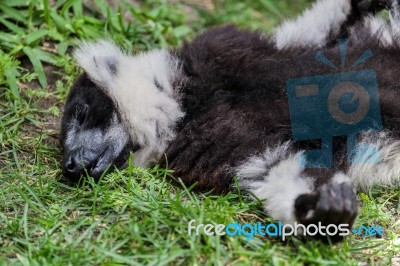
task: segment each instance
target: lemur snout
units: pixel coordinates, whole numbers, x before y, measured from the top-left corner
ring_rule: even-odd
[[[84,148],[72,151],[67,154],[64,159],[63,166],[63,171],[64,175],[70,178],[76,179],[80,177],[81,175],[85,175],[86,173],[95,178],[98,178],[107,168],[110,161],[110,155],[109,146],[107,146],[102,152],[94,151]]]

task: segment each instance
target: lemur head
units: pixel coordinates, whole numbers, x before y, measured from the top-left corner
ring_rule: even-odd
[[[75,52],[75,56],[78,63],[83,69],[84,73],[74,84],[67,99],[63,116],[61,130],[61,143],[64,151],[63,172],[66,177],[73,178],[78,178],[86,172],[97,179],[107,169],[112,170],[114,166],[120,168],[124,167],[131,152],[135,164],[139,166],[147,166],[159,160],[170,142],[175,136],[174,128],[177,121],[183,117],[178,100],[177,93],[172,87],[179,71],[178,61],[168,52],[163,50],[158,50],[135,56],[126,55],[112,43],[105,41],[101,41],[93,43],[84,43]]]
[[[133,144],[126,129],[124,128],[118,111],[114,102],[85,73],[77,80],[71,90],[66,103],[62,121],[61,136],[61,142],[64,149],[63,169],[63,173],[66,177],[73,178],[77,178],[86,171],[96,179],[112,164],[118,167],[122,167],[125,163],[129,155],[129,151],[135,151],[141,147]]]

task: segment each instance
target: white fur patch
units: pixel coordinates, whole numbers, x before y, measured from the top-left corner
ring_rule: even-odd
[[[115,78],[112,74],[112,69],[110,69],[110,65],[113,64],[116,66],[116,64],[123,61],[126,56],[120,49],[111,42],[103,40],[94,43],[84,42],[75,50],[74,55],[78,63],[85,71],[95,83],[102,87],[107,88],[112,86]]]
[[[400,141],[389,137],[386,132],[382,132],[378,133],[369,133],[365,135],[361,141],[363,145],[367,144],[379,152],[380,162],[371,161],[371,153],[365,151],[365,149],[360,149],[358,154],[356,149],[356,155],[358,163],[353,164],[349,170],[349,175],[354,186],[358,189],[365,191],[372,187],[373,185],[396,186],[400,186]]]
[[[364,22],[364,26],[369,29],[371,35],[376,37],[380,41],[381,46],[385,47],[389,47],[395,44],[399,44],[400,40],[400,6],[397,1],[393,1],[389,15],[390,15],[390,19],[389,23],[379,17],[373,16],[367,17]]]
[[[337,172],[339,173],[336,173],[333,177],[331,181],[332,183],[336,184],[351,183],[350,177],[341,172]]]
[[[398,1],[393,1],[390,12],[390,26],[391,24],[393,38],[398,42],[399,41],[400,31],[400,5]]]
[[[378,17],[371,16],[366,18],[364,22],[364,26],[369,29],[371,36],[375,36],[379,41],[379,42],[383,47],[387,47],[393,45],[393,39],[392,32],[390,27],[382,18]]]
[[[324,47],[330,34],[334,31],[339,31],[342,24],[344,23],[351,11],[351,0],[322,0],[315,3],[312,8],[307,10],[299,17],[297,19],[288,21],[279,26],[275,34],[276,48],[282,49],[293,46],[308,48],[307,47]]]
[[[287,143],[274,149],[269,149],[261,156],[256,156],[251,158],[244,164],[237,168],[236,174],[238,178],[240,187],[252,193],[258,198],[265,201],[264,206],[268,213],[273,219],[292,224],[296,221],[294,213],[294,204],[296,199],[299,195],[312,192],[312,184],[311,180],[302,176],[303,156],[301,152],[294,155],[288,152],[290,143]]]
[[[84,43],[75,51],[75,56],[80,66],[87,72],[91,79],[103,89],[113,99],[134,144],[139,144],[142,148],[134,154],[135,165],[146,166],[159,160],[170,142],[175,136],[174,126],[184,115],[180,106],[178,92],[173,90],[172,84],[180,71],[178,61],[167,50],[155,50],[134,56],[125,54],[111,42],[102,41],[91,43]]]

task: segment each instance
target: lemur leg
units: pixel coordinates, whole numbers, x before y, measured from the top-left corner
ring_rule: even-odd
[[[275,33],[276,48],[281,49],[294,47],[307,48],[320,48],[325,46],[333,41],[345,36],[349,27],[359,20],[366,14],[378,11],[386,6],[386,0],[320,0],[314,4],[311,8],[307,10],[300,16],[294,20],[290,20],[280,25]]]
[[[359,145],[354,152],[355,162],[350,168],[348,174],[355,188],[362,191],[365,191],[375,185],[392,186],[400,187],[400,139],[390,136],[390,132],[372,132],[363,134],[359,143]]]
[[[306,172],[303,167],[304,164],[302,152],[292,152],[291,142],[273,148],[267,149],[263,155],[253,157],[237,168],[236,175],[239,181],[239,187],[253,194],[258,198],[265,201],[264,208],[271,217],[286,224],[292,224],[296,222],[307,225],[321,223],[322,225],[335,224],[349,224],[351,227],[357,214],[357,209],[356,196],[352,189],[349,179],[342,173],[331,174],[322,178]],[[315,181],[320,181],[323,179],[323,183]]]

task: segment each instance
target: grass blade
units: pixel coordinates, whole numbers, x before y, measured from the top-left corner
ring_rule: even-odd
[[[52,26],[52,21],[50,16],[49,1],[47,0],[43,0],[43,4],[44,10],[43,9],[45,21],[49,28],[53,27]]]
[[[39,82],[42,87],[45,88],[48,86],[47,81],[45,73],[41,62],[37,56],[34,52],[31,47],[26,46],[26,47],[23,48],[23,52],[26,54],[31,62],[34,69],[38,77]]]
[[[19,89],[17,83],[17,79],[15,75],[15,69],[5,69],[4,72],[4,74],[7,80],[7,83],[15,99],[19,99],[20,98]]]
[[[19,35],[23,35],[25,33],[23,29],[22,28],[17,26],[17,25],[14,24],[16,23],[12,23],[2,17],[0,17],[0,23],[1,23],[5,26],[10,30]]]
[[[7,17],[22,23],[25,25],[26,19],[21,13],[20,11],[13,8],[9,6],[4,3],[0,3],[0,10],[3,11],[4,14],[6,14],[6,18]]]
[[[26,35],[25,39],[25,43],[30,46],[32,46],[33,43],[41,39],[43,39],[44,36],[48,35],[48,31],[43,29],[40,29],[40,30],[33,32],[27,35]]]

